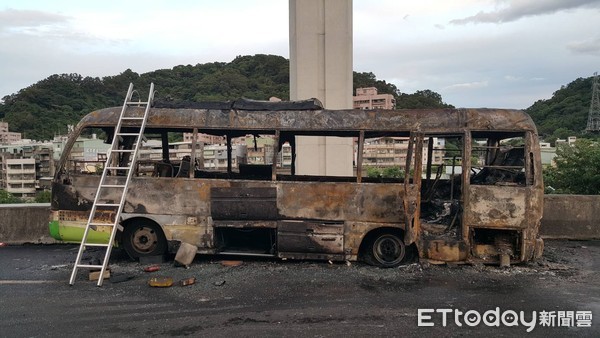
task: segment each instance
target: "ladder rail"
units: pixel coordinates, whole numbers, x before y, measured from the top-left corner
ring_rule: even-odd
[[[142,140],[142,136],[147,122],[147,118],[150,108],[154,93],[154,84],[151,83],[147,104],[144,113],[144,118],[140,127],[139,132],[131,159],[130,160],[130,169],[128,172],[127,177],[117,212],[115,216],[115,224],[111,232],[109,241],[109,245],[106,250],[103,264],[98,281],[97,286],[102,286],[104,276],[108,263],[118,228],[117,224],[122,212],[127,193],[131,179],[133,176],[133,169],[137,160],[138,155]],[[121,122],[122,118],[118,121]]]
[[[154,96],[154,84],[151,83],[147,102],[132,102],[131,98],[134,92],[133,87],[133,83],[130,83],[118,121],[115,127],[111,146],[108,150],[107,157],[102,174],[94,199],[86,225],[70,279],[69,284],[73,285],[75,280],[78,268],[85,268],[91,266],[88,264],[81,264],[81,260],[86,246],[102,246],[87,242],[90,228],[97,225],[94,221],[98,210],[97,206],[117,207],[113,223],[104,223],[104,225],[112,227],[101,270],[97,285],[101,286],[103,282],[105,272],[107,268],[117,231],[120,229],[119,225],[120,219],[130,182],[133,176],[133,170],[137,161],[149,112]],[[125,183],[122,188],[121,197],[118,204],[104,203],[99,203],[101,193],[104,188],[114,188],[115,185],[110,185],[106,184],[106,178],[112,169],[111,164],[114,155],[118,156],[119,153],[130,153],[129,166],[122,169],[128,169]],[[140,105],[144,104],[146,106],[144,112],[143,117],[139,118],[141,124],[137,133],[130,135],[136,137],[135,145],[132,145],[132,149],[124,151],[119,149],[119,134],[121,134],[122,120],[130,120],[125,115],[128,107],[133,104]]]
[[[103,171],[94,199],[83,235],[74,266],[70,279],[69,284],[73,285],[76,277],[77,269],[80,264],[83,253],[89,232],[90,227],[89,224],[92,223],[95,216],[96,209],[96,205],[98,202],[101,190],[101,186],[104,184],[104,180],[106,176],[106,169],[109,165],[111,160],[111,155],[110,151],[115,145],[118,141],[114,135],[111,146],[107,155]],[[133,91],[133,83],[130,83],[124,102],[121,112],[121,116],[126,108],[127,103],[131,98]],[[116,135],[117,128],[120,124],[120,119],[115,130]]]

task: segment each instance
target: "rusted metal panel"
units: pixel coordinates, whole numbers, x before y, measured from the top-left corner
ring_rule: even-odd
[[[470,185],[470,197],[466,212],[465,224],[472,227],[522,228],[526,228],[527,224],[526,207],[527,188],[521,187],[484,186]]]
[[[216,187],[211,189],[211,215],[214,220],[275,220],[279,218],[276,199],[277,193],[276,188],[266,187]]]
[[[410,245],[416,241],[420,233],[420,201],[421,191],[422,161],[423,133],[411,133],[407,157],[404,187],[405,189],[405,197],[403,201],[404,205],[405,229],[404,241],[406,245]],[[411,185],[409,180],[410,168],[414,170],[412,181],[415,183]],[[414,164],[411,165],[412,153],[413,145],[415,150]]]
[[[183,178],[163,178],[159,179],[148,177],[135,177],[131,180],[124,208],[124,213],[138,213],[184,215],[193,215],[208,216],[210,209],[210,187],[229,185],[225,180],[214,180],[208,181]],[[56,210],[90,210],[101,176],[91,175],[71,175],[71,184],[67,185],[55,183],[54,188],[61,193],[54,193],[55,199],[52,206]],[[116,189],[112,191],[105,189],[101,199],[107,201],[118,201],[120,194]],[[108,177],[106,184],[117,184],[125,177]],[[77,187],[76,191],[73,187]]]
[[[277,228],[277,221],[268,221],[246,220],[220,220],[216,221],[213,221],[213,227],[221,227],[242,228],[273,228],[271,229]]]
[[[395,132],[400,131],[422,130],[430,132],[460,132],[467,128],[475,130],[535,130],[535,125],[528,115],[518,110],[492,109],[426,109],[402,110],[312,110],[252,111],[238,110],[152,108],[149,113],[147,129],[154,126],[165,127],[180,127],[185,128],[196,127],[201,130],[212,129],[278,130],[285,131],[351,131],[366,130]],[[111,107],[92,112],[82,119],[75,131],[87,125],[106,126],[116,126],[121,107]],[[136,113],[141,115],[144,111],[140,108]]]
[[[466,260],[468,248],[465,242],[458,240],[449,238],[447,239],[440,239],[426,240],[421,243],[422,246],[420,252],[421,256],[424,258],[440,261],[453,262]]]
[[[385,184],[316,182],[277,182],[279,192],[277,204],[282,218],[293,219],[315,219],[337,221],[359,221],[399,223],[404,222],[402,200],[404,196],[403,185],[390,183]]]
[[[199,224],[204,224],[215,208],[211,205],[215,200],[226,199],[234,192],[238,192],[237,197],[251,200],[262,199],[269,202],[266,216],[253,217],[257,220],[284,219],[316,219],[334,221],[356,221],[390,223],[403,223],[403,204],[404,190],[402,184],[306,182],[239,181],[214,179],[200,179],[136,177],[132,179],[124,210],[125,213],[197,216]],[[100,177],[91,175],[72,175],[72,185],[55,184],[62,193],[55,194],[55,209],[76,210],[86,211],[90,209]],[[109,200],[117,200],[118,194],[110,195],[109,191],[103,198]],[[119,178],[112,177],[107,184],[116,184]],[[247,208],[257,209],[256,204],[250,203]],[[79,187],[76,192],[73,186]],[[247,195],[241,197],[240,192]],[[266,212],[259,209],[260,214]]]
[[[307,221],[285,220],[278,222],[277,243],[278,251],[283,252],[329,253],[338,254],[343,254],[343,244],[344,222],[336,223]]]

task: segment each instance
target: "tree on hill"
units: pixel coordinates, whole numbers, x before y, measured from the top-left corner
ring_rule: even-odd
[[[583,136],[586,127],[592,92],[591,90],[593,78],[589,78],[579,78],[565,86],[554,92],[552,98],[545,100],[538,100],[531,106],[525,110],[532,118],[536,124],[540,135],[545,140],[553,143],[558,138],[565,138],[568,136]],[[586,135],[587,138],[593,135]]]
[[[356,88],[360,88],[373,87],[377,88],[378,94],[389,94],[394,95],[396,99],[399,93],[399,91],[394,84],[388,83],[384,80],[378,80],[375,74],[371,72],[353,72],[353,96],[356,92]]]
[[[394,84],[388,83],[384,80],[378,80],[373,72],[354,72],[353,85],[354,93],[356,88],[373,87],[377,88],[378,94],[389,94],[393,95],[396,101],[396,109],[403,109],[436,108],[454,108],[454,106],[443,102],[442,97],[440,94],[427,89],[418,91],[412,94],[402,93],[398,89]]]
[[[443,102],[442,96],[438,93],[430,90],[421,90],[412,94],[400,93],[396,101],[397,102],[396,106],[400,109],[410,109],[433,108],[454,108],[454,106]]]

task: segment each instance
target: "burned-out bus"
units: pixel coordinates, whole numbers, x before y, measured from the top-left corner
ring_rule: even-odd
[[[291,259],[361,260],[380,267],[394,267],[417,258],[434,262],[475,262],[508,264],[531,260],[541,256],[544,245],[538,234],[542,214],[543,186],[539,144],[535,125],[527,114],[519,110],[475,109],[365,110],[326,110],[316,100],[272,103],[239,100],[220,104],[155,104],[150,110],[144,135],[146,140],[129,187],[120,222],[122,229],[117,235],[117,244],[133,258],[163,254],[183,242],[195,245],[200,253],[268,256]],[[50,233],[57,239],[74,243],[81,240],[100,179],[102,160],[95,163],[81,155],[81,146],[75,146],[82,135],[97,134],[110,143],[122,107],[96,110],[84,117],[74,129],[65,145],[52,186]],[[354,144],[354,176],[309,175],[296,172],[296,150],[298,137],[324,137],[346,138]],[[272,152],[267,152],[265,163],[253,163],[242,158],[235,149],[238,137],[250,138],[250,151],[262,140],[269,140]],[[371,165],[369,151],[391,158],[390,163],[400,164],[396,175],[366,175],[366,168]],[[108,242],[111,226],[98,226],[89,233],[88,242]],[[223,145],[219,148],[197,141],[198,135],[222,137]],[[107,184],[123,184],[126,177],[116,172],[108,178]],[[384,140],[397,146],[379,151],[372,140]],[[291,165],[282,165],[281,150],[289,149]],[[103,218],[114,219],[114,210],[104,210]],[[180,142],[184,132],[191,142]],[[298,159],[310,161],[310,153]],[[103,200],[119,199],[106,195]]]

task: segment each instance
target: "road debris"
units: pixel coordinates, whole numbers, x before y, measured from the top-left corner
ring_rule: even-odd
[[[240,266],[244,263],[242,261],[230,260],[224,260],[226,261],[221,261],[221,265],[227,267],[235,267]]]
[[[50,270],[56,270],[61,268],[65,268],[69,266],[68,264],[61,264],[59,265],[52,265],[50,268]]]
[[[89,274],[89,280],[92,281],[98,280],[100,276],[101,271],[91,271]],[[110,279],[110,269],[106,269],[103,276],[103,279]]]
[[[216,286],[221,286],[225,284],[226,282],[225,280],[221,280],[221,281],[214,282],[213,284]]]
[[[198,248],[194,245],[185,242],[181,242],[180,246],[176,254],[175,258],[175,262],[180,264],[188,268],[193,261],[196,255]]]
[[[150,265],[152,266],[148,266],[143,269],[146,272],[153,272],[158,271],[160,270],[160,266],[158,265]]]
[[[173,278],[171,277],[152,277],[154,278],[150,278],[148,282],[149,286],[154,287],[171,287],[173,284]]]
[[[189,278],[183,279],[179,281],[180,286],[187,286],[195,284],[196,280],[196,278],[195,277],[191,277]]]

